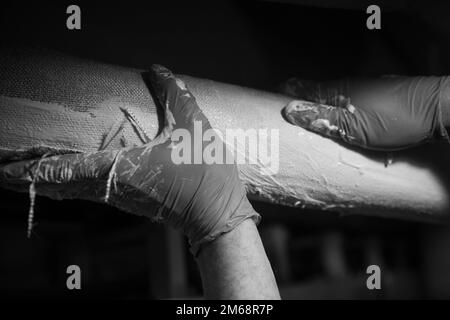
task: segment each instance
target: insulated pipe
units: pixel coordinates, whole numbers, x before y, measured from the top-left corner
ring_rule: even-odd
[[[450,147],[438,143],[389,155],[394,162],[386,166],[386,154],[354,149],[287,123],[282,117],[280,111],[291,99],[286,96],[180,75],[197,99],[199,105],[214,127],[228,138],[227,130],[241,129],[250,136],[256,134],[257,149],[255,154],[248,154],[254,144],[243,141],[228,146],[238,155],[240,151],[235,146],[245,147],[245,161],[239,164],[240,175],[251,199],[295,207],[337,211],[348,214],[364,214],[424,221],[447,221],[449,216],[449,199],[450,177],[446,166],[450,161]],[[103,149],[124,147],[143,144],[147,138],[153,139],[159,131],[158,111],[145,80],[145,71],[113,66],[66,56],[44,50],[2,49],[0,56],[0,163],[40,157],[48,153],[93,152]],[[261,156],[260,150],[268,148],[271,162]],[[2,183],[5,188],[18,188]]]

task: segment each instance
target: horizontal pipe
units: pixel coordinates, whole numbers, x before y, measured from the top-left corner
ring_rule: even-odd
[[[278,155],[278,167],[268,163],[257,153],[255,158],[247,156],[244,164],[239,164],[240,175],[247,188],[250,199],[295,207],[337,211],[350,214],[365,214],[414,220],[448,221],[449,209],[448,199],[450,182],[447,166],[450,161],[449,146],[437,143],[393,154],[393,162],[386,167],[385,153],[356,150],[287,123],[282,117],[280,111],[291,98],[280,95],[188,76],[180,76],[194,95],[213,127],[225,134],[229,129],[262,130],[270,135],[273,128],[278,135]],[[3,49],[0,56],[0,161],[13,161],[26,158],[35,158],[49,152],[92,152],[104,148],[120,148],[144,143],[143,135],[154,139],[159,130],[158,113],[146,82],[144,71],[87,61],[43,50]],[[125,115],[126,111],[132,113],[139,124],[133,124]]]

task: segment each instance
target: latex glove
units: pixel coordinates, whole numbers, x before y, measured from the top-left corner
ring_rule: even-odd
[[[150,81],[157,99],[165,109],[165,126],[163,131],[154,141],[138,147],[84,154],[68,154],[28,161],[14,162],[0,167],[0,180],[15,189],[23,189],[23,184],[29,185],[32,181],[38,194],[42,194],[55,198],[80,198],[109,203],[127,212],[147,216],[155,220],[163,221],[176,228],[181,228],[188,237],[192,246],[193,253],[197,255],[200,245],[215,239],[223,233],[230,231],[247,218],[260,219],[248,201],[235,164],[177,164],[172,161],[172,152],[177,149],[176,142],[171,140],[172,130],[183,129],[193,137],[194,121],[199,121],[204,132],[211,127],[207,119],[199,108],[195,99],[182,81],[174,77],[170,71],[161,66],[155,65],[150,72]],[[202,153],[206,143],[192,143],[191,155],[198,151]]]
[[[401,77],[397,76],[374,79],[346,80],[338,82],[322,84],[300,81],[290,80],[284,88],[284,92],[305,99],[309,99],[318,103],[306,103],[302,101],[292,101],[283,110],[283,114],[287,121],[293,124],[331,138],[337,139],[363,148],[388,151],[409,148],[426,142],[436,135],[445,135],[445,129],[443,125],[440,107],[441,83],[443,78],[435,77]],[[327,104],[332,106],[320,105]]]

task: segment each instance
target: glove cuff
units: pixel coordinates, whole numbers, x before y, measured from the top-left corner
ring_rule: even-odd
[[[195,236],[189,238],[190,250],[194,257],[197,257],[202,247],[203,246],[213,241],[222,235],[229,232],[233,230],[240,224],[244,221],[251,218],[258,227],[261,220],[261,216],[255,211],[244,193],[242,202],[239,206],[235,211],[228,215],[224,215],[220,217],[220,223],[212,227],[208,234],[201,237]]]

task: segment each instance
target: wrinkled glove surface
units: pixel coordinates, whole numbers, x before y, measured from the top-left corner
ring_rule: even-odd
[[[429,141],[432,137],[446,135],[442,120],[440,101],[441,95],[441,86],[446,77],[407,77],[395,76],[376,79],[361,79],[345,80],[327,83],[317,83],[295,79],[290,79],[281,89],[285,93],[311,102],[292,101],[283,110],[283,115],[288,122],[328,137],[337,139],[353,145],[368,149],[389,151],[409,148]]]

